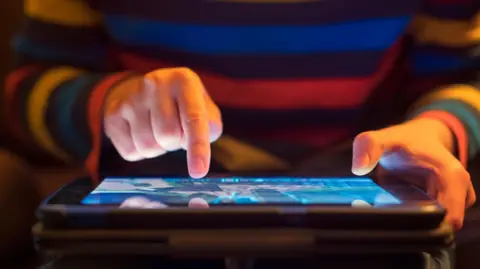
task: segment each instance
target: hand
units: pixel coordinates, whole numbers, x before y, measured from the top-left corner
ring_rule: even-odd
[[[126,199],[120,206],[120,208],[132,208],[153,209],[164,208],[168,207],[168,206],[162,203],[154,201],[152,201],[146,198],[142,197],[133,197]],[[193,208],[208,208],[209,204],[203,199],[199,198],[194,198],[189,201],[188,207]]]
[[[402,124],[376,131],[366,132],[358,135],[353,144],[353,153],[352,172],[357,175],[364,175],[372,171],[378,162],[383,169],[393,172],[421,174],[426,180],[426,189],[428,194],[438,199],[439,203],[446,208],[447,212],[446,220],[457,229],[461,228],[466,207],[470,206],[475,202],[476,197],[469,174],[460,162],[452,155],[453,141],[453,136],[447,126],[435,119],[421,118]]]
[[[218,139],[222,132],[222,124],[220,111],[210,98],[198,76],[191,70],[184,68],[174,68],[154,71],[142,77],[131,79],[112,90],[107,99],[104,120],[105,133],[109,137],[117,151],[125,160],[134,161],[160,156],[167,152],[182,149],[187,149],[187,161],[189,172],[192,177],[202,177],[207,174],[210,164],[211,151],[210,143]]]

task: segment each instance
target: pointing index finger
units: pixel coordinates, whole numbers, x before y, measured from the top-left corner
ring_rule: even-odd
[[[211,151],[210,147],[209,128],[207,110],[204,94],[204,87],[199,77],[193,72],[187,69],[177,69],[174,73],[174,77],[172,83],[172,89],[178,106],[180,119],[184,137],[186,141],[187,157],[187,162],[190,176],[197,178],[205,176],[207,174],[210,164]]]

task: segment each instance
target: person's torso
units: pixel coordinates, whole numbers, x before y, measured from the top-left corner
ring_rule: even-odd
[[[331,144],[351,136],[361,128],[369,114],[368,109],[376,95],[377,89],[381,88],[382,96],[393,96],[395,87],[384,86],[398,70],[401,64],[398,60],[402,46],[401,41],[413,16],[420,8],[421,0],[386,1],[382,0],[136,0],[93,0],[92,6],[104,15],[106,29],[115,44],[115,49],[122,68],[144,72],[165,67],[189,67],[199,74],[208,92],[221,109],[226,132],[240,137],[249,138],[252,134],[272,140],[278,139],[299,141],[318,145]]]

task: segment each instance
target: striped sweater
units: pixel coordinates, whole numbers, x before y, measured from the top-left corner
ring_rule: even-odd
[[[107,93],[121,83],[135,75],[166,67],[189,67],[199,74],[209,93],[221,109],[226,133],[278,154],[285,151],[278,146],[293,145],[298,148],[318,149],[350,138],[358,132],[370,128],[377,128],[407,119],[428,111],[445,111],[455,116],[462,124],[459,137],[468,137],[458,142],[466,148],[471,157],[480,149],[480,92],[477,88],[476,73],[479,67],[480,21],[480,1],[474,0],[163,0],[24,0],[25,24],[12,43],[17,56],[17,68],[9,76],[5,90],[5,108],[10,118],[9,127],[15,137],[30,148],[35,145],[65,161],[84,161],[99,154],[102,131],[102,105]]]

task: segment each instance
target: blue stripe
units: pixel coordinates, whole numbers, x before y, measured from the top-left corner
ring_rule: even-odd
[[[76,124],[73,118],[73,114],[72,109],[79,94],[95,81],[99,81],[97,77],[87,76],[83,76],[64,84],[57,89],[57,98],[55,98],[56,102],[51,103],[57,113],[56,122],[57,128],[60,135],[59,139],[60,139],[64,142],[63,144],[69,147],[78,156],[87,156],[89,152],[90,146],[88,142],[81,136],[81,132],[76,128]]]
[[[158,46],[169,49],[179,50],[192,53],[209,54],[300,54],[327,52],[381,50],[390,47],[402,35],[411,17],[402,17],[383,19],[358,21],[347,23],[312,26],[224,26],[198,25],[192,25],[150,21],[111,15],[106,17],[106,24],[114,39],[125,45],[146,46]]]
[[[438,72],[454,71],[462,69],[469,68],[472,63],[466,58],[462,57],[458,57],[451,55],[439,55],[423,53],[414,53],[412,57],[413,57],[413,62],[414,72],[421,74],[426,74]]]
[[[16,51],[27,56],[36,58],[38,60],[45,60],[50,62],[55,61],[62,63],[68,63],[82,65],[92,65],[96,66],[101,65],[105,62],[105,50],[99,47],[91,48],[86,47],[81,49],[69,50],[69,47],[54,47],[36,43],[28,39],[28,37],[22,36],[18,36],[13,39],[12,45],[15,50]]]
[[[414,113],[411,118],[412,118],[426,111],[436,110],[440,110],[447,111],[451,113],[457,117],[467,127],[469,139],[469,156],[474,157],[478,151],[480,147],[480,115],[476,113],[474,108],[472,108],[467,104],[461,101],[457,100],[440,100],[429,104]]]

